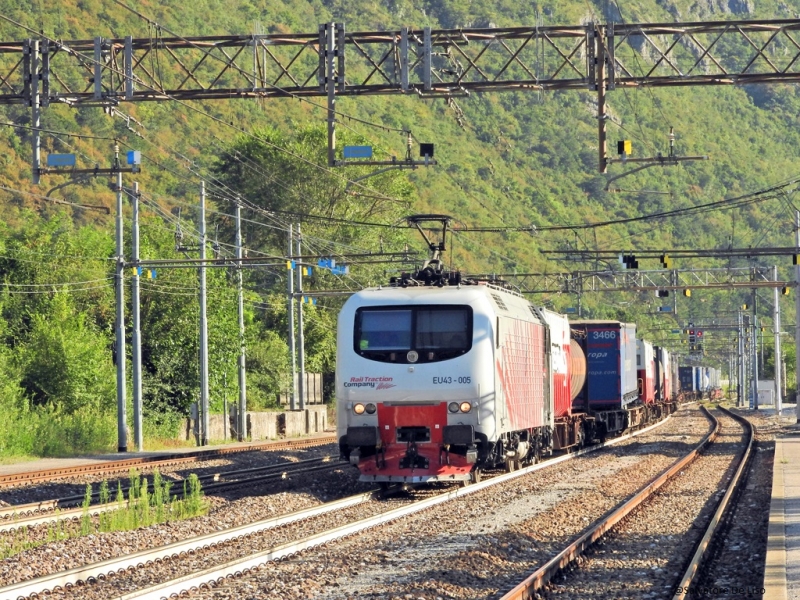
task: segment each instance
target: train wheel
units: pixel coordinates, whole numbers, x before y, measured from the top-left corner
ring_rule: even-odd
[[[515,459],[508,458],[505,462],[506,470],[508,473],[513,472],[517,470],[518,468],[518,461]]]
[[[481,469],[477,468],[471,472],[471,483],[480,483],[482,479],[482,473]]]

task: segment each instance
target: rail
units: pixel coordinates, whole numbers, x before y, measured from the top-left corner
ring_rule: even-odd
[[[463,488],[458,488],[415,503],[279,546],[196,573],[121,596],[125,600],[136,598],[161,598],[211,584],[226,577],[239,575],[264,564],[389,522],[449,501],[569,460],[612,446],[661,426],[669,421],[668,417],[658,423],[621,437],[509,473],[503,474]],[[96,579],[170,557],[183,555],[214,545],[237,539],[250,534],[307,518],[320,515],[375,498],[375,493],[368,493],[325,504],[314,508],[179,542],[28,580],[0,588],[0,600],[15,600],[20,597],[40,595]]]
[[[700,572],[704,562],[707,557],[718,526],[727,514],[730,507],[730,502],[733,497],[740,489],[745,479],[743,476],[751,459],[754,434],[754,428],[748,420],[720,406],[720,410],[744,426],[747,437],[747,443],[736,472],[729,483],[726,492],[720,501],[714,514],[702,538],[698,541],[693,555],[678,586],[673,591],[672,597],[676,600],[683,600],[691,594],[692,585]]]
[[[94,506],[87,509],[79,508],[71,508],[55,511],[63,507],[80,505],[86,496],[71,496],[66,498],[36,503],[6,507],[0,510],[0,532],[10,531],[27,527],[79,518],[85,515],[92,516],[120,509],[116,500],[100,506]],[[203,486],[204,493],[229,489],[248,484],[257,484],[270,481],[283,480],[299,475],[343,467],[341,463],[328,456],[292,463],[279,464],[205,475],[198,478],[201,482],[213,482]],[[243,475],[254,475],[258,476],[220,482],[219,479]],[[175,487],[179,490],[184,480],[177,480]],[[94,492],[91,497],[96,501],[99,497],[99,492]],[[122,487],[123,494],[129,493],[129,487]]]
[[[336,435],[325,435],[298,439],[260,442],[217,448],[210,450],[197,450],[186,452],[167,453],[120,460],[81,464],[70,467],[62,467],[10,474],[0,475],[0,489],[27,483],[32,483],[85,475],[99,475],[117,472],[126,472],[135,467],[180,464],[186,462],[193,462],[236,453],[269,450],[299,449],[336,442]]]
[[[631,498],[596,521],[582,535],[545,564],[504,595],[500,600],[531,600],[537,596],[537,591],[544,587],[554,576],[581,554],[598,539],[638,507],[675,475],[696,459],[702,450],[716,439],[720,429],[719,421],[701,405],[701,410],[711,424],[709,432],[693,450],[644,486]]]

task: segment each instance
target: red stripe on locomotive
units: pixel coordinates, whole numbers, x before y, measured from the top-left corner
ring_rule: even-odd
[[[544,407],[545,366],[544,351],[544,327],[540,324],[517,320],[510,321],[504,333],[501,358],[496,361],[497,375],[502,387],[503,395],[509,417],[511,430],[519,430],[546,425],[543,421]]]

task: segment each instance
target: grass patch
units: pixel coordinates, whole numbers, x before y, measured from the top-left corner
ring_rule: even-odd
[[[100,484],[98,506],[102,507],[116,504],[118,508],[94,516],[89,513],[93,490],[91,484],[87,484],[85,496],[82,504],[83,514],[79,521],[58,521],[49,525],[45,535],[35,535],[30,528],[17,529],[0,539],[0,559],[5,559],[20,553],[52,542],[78,538],[94,534],[127,531],[162,523],[182,520],[206,514],[208,510],[208,503],[204,496],[199,478],[193,473],[183,483],[183,498],[171,494],[173,482],[162,479],[158,470],[154,470],[152,486],[147,478],[132,470],[130,474],[130,485],[127,499],[119,483],[113,500],[107,480]]]

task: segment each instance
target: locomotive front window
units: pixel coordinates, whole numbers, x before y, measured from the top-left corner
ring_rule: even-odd
[[[372,307],[358,309],[356,313],[354,337],[354,350],[365,358],[383,362],[406,363],[418,363],[435,362],[460,356],[470,350],[472,342],[472,308],[465,306],[432,306]]]
[[[418,349],[433,350],[464,350],[468,349],[467,335],[469,331],[469,316],[464,309],[449,309],[447,310],[417,310],[416,342],[414,346]]]
[[[358,341],[358,347],[363,350],[376,351],[407,351],[411,349],[412,326],[412,310],[382,310],[380,311],[365,311],[361,314],[360,333]]]

